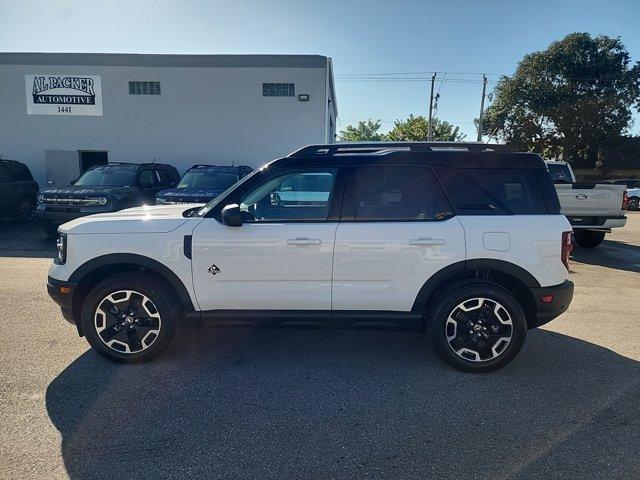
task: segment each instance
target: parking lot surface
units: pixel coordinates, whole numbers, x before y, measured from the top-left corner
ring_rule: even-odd
[[[576,283],[575,297],[569,311],[543,328],[529,333],[523,352],[505,369],[482,375],[460,373],[440,361],[425,338],[409,333],[383,331],[276,328],[221,328],[209,324],[184,326],[166,353],[152,363],[126,366],[113,364],[92,353],[46,294],[46,273],[53,254],[53,241],[45,238],[36,227],[0,223],[0,478],[227,478],[231,479],[484,478],[640,478],[640,213],[629,212],[629,225],[610,235],[598,249],[577,249],[573,256],[571,279]]]

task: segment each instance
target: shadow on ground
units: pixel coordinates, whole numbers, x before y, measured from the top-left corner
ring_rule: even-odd
[[[581,263],[634,272],[640,272],[640,246],[633,245],[618,241],[612,240],[604,240],[602,244],[596,248],[587,248],[575,247],[571,256],[571,260]]]
[[[34,222],[26,224],[18,224],[8,219],[0,219],[0,257],[19,257],[42,258],[51,258],[55,255],[56,239],[47,236],[39,225]]]
[[[544,330],[530,332],[525,348],[514,362],[498,372],[482,375],[464,374],[450,369],[436,357],[423,337],[399,332],[269,329],[225,329],[207,325],[183,330],[166,353],[152,363],[126,366],[113,364],[88,351],[66,368],[47,388],[46,405],[50,418],[62,436],[61,449],[67,471],[72,479],[103,478],[305,478],[628,478],[640,476],[640,364],[598,346]]]

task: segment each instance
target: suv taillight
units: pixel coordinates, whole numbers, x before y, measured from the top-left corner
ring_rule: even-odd
[[[628,205],[628,200],[629,200],[627,191],[626,190],[623,192],[622,209],[622,210],[626,210]]]
[[[570,255],[573,249],[572,238],[572,231],[567,231],[562,233],[562,242],[561,255],[561,259],[568,271],[569,269],[569,261]]]

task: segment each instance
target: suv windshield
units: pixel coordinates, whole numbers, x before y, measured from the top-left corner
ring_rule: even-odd
[[[204,188],[227,189],[238,181],[238,174],[224,173],[214,170],[194,170],[186,172],[178,184],[177,188]]]
[[[80,186],[134,186],[136,177],[137,166],[103,166],[91,169],[84,173],[74,184]]]
[[[547,167],[553,182],[556,183],[572,183],[572,179],[571,172],[567,164],[547,164]]]

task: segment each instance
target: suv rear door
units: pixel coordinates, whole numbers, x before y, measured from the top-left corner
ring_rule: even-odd
[[[448,265],[465,260],[465,239],[463,229],[458,219],[453,216],[452,210],[432,172],[421,166],[365,166],[353,167],[348,182],[343,205],[341,221],[336,231],[332,291],[332,307],[334,311],[355,310],[367,310],[410,311],[421,287],[434,274]]]

